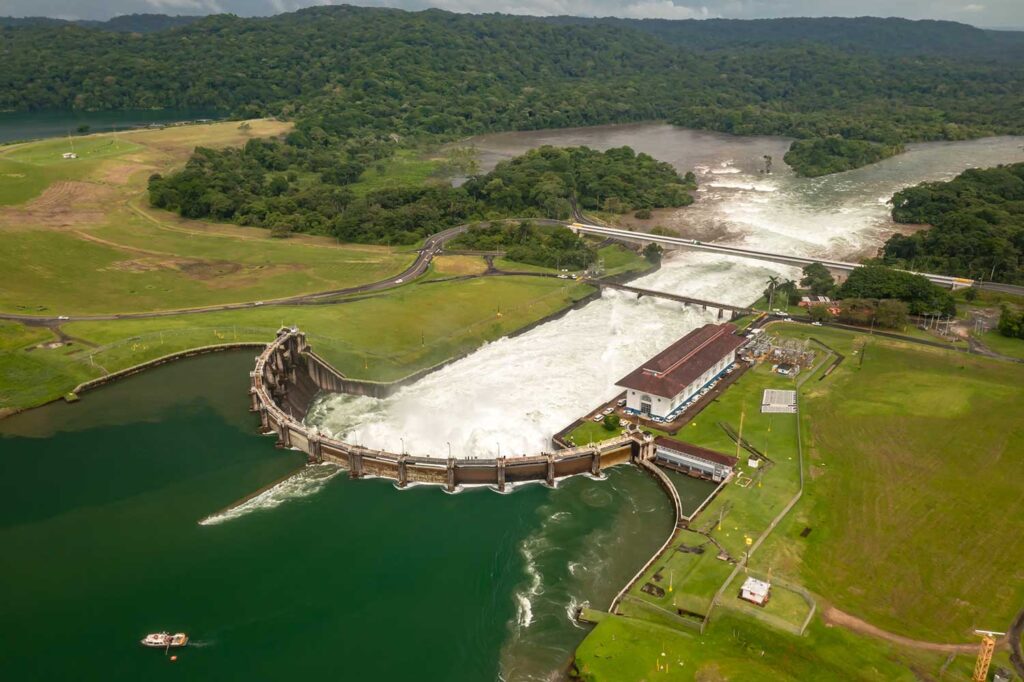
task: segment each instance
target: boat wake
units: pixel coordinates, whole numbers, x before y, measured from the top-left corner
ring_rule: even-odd
[[[307,497],[319,492],[331,479],[344,469],[334,464],[325,463],[307,466],[292,476],[266,490],[235,506],[199,521],[199,525],[216,525],[242,517],[256,511],[273,509],[291,500]]]

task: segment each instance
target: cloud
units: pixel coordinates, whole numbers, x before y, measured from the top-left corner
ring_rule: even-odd
[[[962,8],[962,11],[974,13],[975,12],[981,12],[986,9],[985,5],[977,4],[968,4]]]

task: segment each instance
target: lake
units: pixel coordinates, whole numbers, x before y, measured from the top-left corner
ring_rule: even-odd
[[[650,477],[629,466],[613,470],[605,481],[578,478],[562,482],[555,491],[535,484],[506,495],[480,489],[449,496],[438,488],[415,487],[401,492],[384,480],[355,481],[319,466],[246,512],[206,526],[197,521],[303,464],[303,455],[273,448],[273,439],[255,434],[258,420],[248,413],[248,376],[254,353],[244,351],[194,359],[159,368],[86,395],[79,404],[53,404],[0,422],[0,582],[4,586],[0,678],[9,680],[98,678],[107,680],[216,679],[345,679],[467,681],[494,680],[502,670],[508,679],[541,679],[564,666],[584,633],[568,620],[572,607],[588,598],[602,608],[662,541],[671,526],[667,499]],[[172,664],[162,651],[142,648],[137,641],[147,633],[166,629],[187,631],[194,640]]]
[[[132,110],[84,112],[72,111],[11,112],[0,112],[0,144],[17,141],[71,135],[75,135],[79,126],[87,124],[91,133],[125,129],[157,124],[164,124],[201,119],[217,119],[226,116],[224,111],[199,108],[181,108],[177,109]]]

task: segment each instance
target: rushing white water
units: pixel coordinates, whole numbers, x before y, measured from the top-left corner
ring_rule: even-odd
[[[393,451],[404,449],[413,454],[446,457],[449,445],[454,456],[485,457],[533,454],[550,448],[551,435],[616,393],[614,383],[641,362],[693,328],[716,319],[709,313],[661,300],[607,292],[602,299],[518,337],[499,340],[383,400],[337,395],[318,402],[308,419],[348,441]],[[667,126],[597,128],[589,140],[586,131],[569,131],[564,141],[555,133],[498,136],[501,156],[541,142],[585,144],[601,148],[627,143],[623,130],[635,137],[634,147],[679,165],[683,159],[695,165],[700,188],[696,204],[658,219],[684,233],[716,233],[721,241],[782,253],[847,258],[874,251],[893,230],[886,202],[896,189],[919,182],[950,177],[966,168],[1024,160],[1021,138],[994,138],[969,142],[914,145],[905,155],[848,173],[816,179],[799,179],[778,161],[774,175],[759,173],[765,150],[780,158],[778,138],[725,138],[717,160],[712,147],[716,136],[675,130]],[[800,271],[784,266],[714,255],[682,252],[667,256],[660,270],[635,282],[637,286],[736,304],[746,304],[758,298],[770,274],[796,278]],[[702,145],[698,153],[667,143],[672,134]]]
[[[343,470],[336,465],[325,463],[320,465],[306,467],[268,489],[238,505],[199,521],[200,525],[216,525],[242,517],[256,511],[273,509],[294,499],[311,496],[321,490],[328,481]]]

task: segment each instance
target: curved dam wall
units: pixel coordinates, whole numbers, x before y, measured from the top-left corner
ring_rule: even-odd
[[[303,423],[306,411],[316,393],[322,391],[366,394],[365,383],[348,379],[311,350],[304,333],[296,329],[283,328],[256,359],[256,367],[250,374],[251,410],[260,414],[262,432],[277,434],[279,447],[303,450],[311,462],[333,462],[348,470],[353,478],[372,476],[392,479],[401,487],[411,483],[441,484],[450,491],[469,485],[491,485],[502,491],[511,483],[538,481],[553,485],[557,478],[580,474],[599,475],[602,469],[629,462],[652,447],[641,434],[626,434],[587,446],[528,456],[487,459],[417,457],[361,447],[330,437]]]

